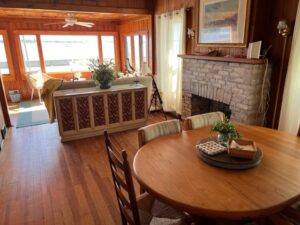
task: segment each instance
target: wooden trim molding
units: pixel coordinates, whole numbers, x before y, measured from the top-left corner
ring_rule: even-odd
[[[10,127],[12,126],[11,123],[9,114],[8,110],[8,106],[6,97],[3,83],[2,76],[0,78],[0,103],[2,108],[3,116],[6,127]]]
[[[267,62],[263,59],[255,59],[239,58],[221,57],[206,56],[200,55],[179,55],[177,56],[186,59],[194,59],[203,60],[212,61],[229,62],[237,63],[250,64],[264,64]]]
[[[5,1],[5,3],[0,3],[1,8],[2,7],[9,8],[27,8],[34,9],[55,10],[77,11],[84,12],[92,12],[113,13],[134,14],[150,15],[153,14],[153,9],[149,8],[147,9],[139,8],[135,8],[113,7],[107,7],[91,5],[66,4],[62,3],[56,4],[44,3],[31,1],[31,2],[25,1],[27,2],[21,1]]]

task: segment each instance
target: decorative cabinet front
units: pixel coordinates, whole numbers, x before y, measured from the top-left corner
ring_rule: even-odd
[[[123,85],[119,85],[118,89],[114,87],[117,90],[107,90],[105,91],[98,88],[81,88],[82,94],[79,89],[75,89],[77,93],[72,94],[71,91],[59,91],[55,92],[54,96],[57,115],[57,120],[59,125],[59,129],[62,141],[72,140],[99,135],[101,135],[106,128],[110,132],[114,132],[137,128],[145,125],[147,117],[147,89],[142,85],[137,86]]]
[[[120,123],[120,119],[119,110],[120,109],[119,104],[119,93],[115,93],[111,94],[107,94],[107,98],[108,116],[109,124],[111,124]]]
[[[84,96],[82,97],[75,97],[76,108],[75,112],[77,116],[78,130],[85,129],[91,128],[91,118],[90,111],[89,96]]]
[[[55,104],[58,106],[57,114],[59,115],[58,120],[58,121],[60,124],[60,126],[61,132],[66,133],[74,131],[76,131],[75,117],[74,110],[73,98],[60,98],[57,103],[59,104]]]
[[[103,95],[95,95],[91,96],[92,100],[93,115],[94,121],[94,127],[100,127],[100,128],[106,125],[105,107],[105,95],[101,94]]]

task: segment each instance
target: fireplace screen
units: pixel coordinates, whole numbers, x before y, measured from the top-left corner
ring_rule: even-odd
[[[227,104],[210,99],[195,95],[192,95],[191,103],[192,107],[192,115],[196,115],[206,113],[220,111],[224,113],[226,117],[230,119],[231,115],[231,110],[229,106],[229,104]]]

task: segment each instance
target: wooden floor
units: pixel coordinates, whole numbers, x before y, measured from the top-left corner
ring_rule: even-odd
[[[102,136],[70,142],[62,144],[59,139],[57,124],[47,124],[36,126],[16,129],[11,127],[3,149],[0,153],[0,225],[81,225],[110,225],[120,224],[120,218],[105,150]],[[134,155],[138,148],[137,130],[122,132],[112,135],[112,141],[116,142],[118,146],[127,149],[131,163]],[[149,124],[164,120],[162,115],[155,113],[149,117]],[[139,185],[135,183],[137,191]]]

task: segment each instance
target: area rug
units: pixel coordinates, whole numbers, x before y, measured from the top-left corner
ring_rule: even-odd
[[[47,111],[44,104],[36,101],[24,101],[19,104],[19,110],[17,123],[16,127],[19,128],[25,127],[32,126],[49,123],[49,119]]]

